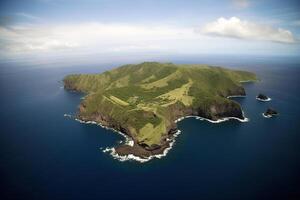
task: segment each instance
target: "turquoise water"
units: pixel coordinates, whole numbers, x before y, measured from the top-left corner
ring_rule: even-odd
[[[244,124],[233,120],[218,124],[192,119],[186,119],[178,123],[178,128],[183,132],[177,138],[174,148],[163,159],[156,159],[143,164],[135,162],[119,162],[99,149],[117,145],[123,138],[119,135],[95,125],[82,124],[63,116],[66,113],[74,114],[83,94],[68,92],[61,88],[61,81],[64,76],[71,73],[86,73],[101,72],[114,66],[61,66],[57,62],[54,68],[44,64],[32,66],[28,64],[2,63],[0,68],[1,110],[0,115],[1,127],[0,146],[1,197],[15,199],[294,199],[300,198],[300,134],[299,130],[300,106],[299,84],[300,62],[276,59],[214,59],[208,58],[174,60],[178,63],[208,63],[236,68],[240,65],[244,69],[256,72],[263,81],[256,83],[245,83],[247,98],[237,98],[250,121]],[[261,114],[269,105],[281,112],[278,117],[269,119],[263,118]],[[259,102],[254,98],[260,92],[269,95],[273,100],[269,102]]]

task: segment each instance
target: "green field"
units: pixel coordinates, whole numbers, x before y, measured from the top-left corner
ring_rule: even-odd
[[[79,116],[86,119],[100,120],[96,116],[100,115],[105,116],[117,125],[127,129],[137,142],[149,145],[160,144],[163,139],[176,118],[185,114],[184,110],[195,109],[199,109],[204,112],[211,112],[210,115],[214,114],[216,105],[235,105],[237,104],[226,98],[229,95],[242,94],[244,91],[240,81],[256,80],[255,74],[249,72],[232,70],[219,67],[213,67],[205,65],[177,65],[170,63],[144,62],[144,63],[133,65],[125,65],[115,69],[99,74],[79,74],[69,75],[64,78],[65,88],[83,92],[88,94],[81,104]]]

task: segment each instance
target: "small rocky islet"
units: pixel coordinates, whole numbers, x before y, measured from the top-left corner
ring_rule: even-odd
[[[264,101],[264,102],[272,100],[271,99],[271,98],[261,93],[259,93],[256,97],[257,100],[260,101]]]
[[[270,117],[277,116],[279,114],[276,110],[272,108],[268,108],[262,115],[264,116],[262,117],[268,118],[272,118]],[[260,101],[266,102],[271,100],[271,98],[264,94],[260,93],[256,96],[256,99]]]
[[[276,112],[276,110],[272,108],[268,108],[263,114],[264,117],[269,118],[274,117],[272,116],[277,116],[279,114],[277,110]]]

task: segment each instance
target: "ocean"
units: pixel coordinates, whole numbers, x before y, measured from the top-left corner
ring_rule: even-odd
[[[1,61],[0,66],[1,111],[0,116],[1,127],[0,146],[1,199],[111,199],[244,199],[300,199],[300,106],[300,64],[300,60],[281,57],[246,57],[206,56],[204,57],[177,57],[164,59],[176,63],[205,63],[252,71],[258,75],[261,81],[256,83],[245,83],[246,98],[233,98],[240,103],[249,122],[242,123],[234,120],[216,124],[191,118],[178,122],[178,127],[181,131],[173,147],[165,157],[144,163],[132,161],[121,162],[102,152],[104,148],[118,145],[124,138],[120,135],[92,124],[82,124],[63,115],[75,113],[83,94],[63,90],[61,81],[65,75],[72,73],[98,73],[117,66],[123,62],[105,64],[63,63],[59,61],[50,63],[44,62],[27,62]],[[279,110],[280,115],[271,119],[263,118],[262,113],[269,107]],[[255,98],[258,93],[264,93],[273,99],[269,102],[259,102]]]

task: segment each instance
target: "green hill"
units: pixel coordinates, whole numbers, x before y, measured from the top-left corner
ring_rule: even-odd
[[[214,120],[226,117],[236,117],[242,119],[243,115],[239,104],[225,97],[232,95],[245,95],[244,89],[239,81],[257,80],[255,74],[249,72],[232,70],[204,65],[177,65],[170,63],[147,62],[136,65],[125,65],[115,69],[99,74],[79,74],[69,75],[64,78],[64,85],[66,89],[80,91],[86,93],[86,97],[81,103],[79,108],[78,117],[82,120],[87,121],[92,120],[126,133],[133,139],[135,143],[134,147],[122,146],[117,148],[118,153],[125,155],[131,153],[142,157],[146,157],[153,154],[160,153],[163,149],[169,145],[169,139],[176,130],[176,125],[174,122],[177,118],[189,115],[194,115],[203,117]]]

